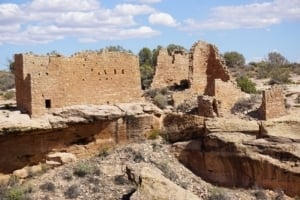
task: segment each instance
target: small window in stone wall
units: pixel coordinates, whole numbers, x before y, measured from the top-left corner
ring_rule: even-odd
[[[125,73],[123,68],[121,72],[123,75]]]
[[[114,74],[117,74],[117,70],[115,68],[114,70]]]
[[[50,99],[46,99],[45,102],[45,107],[49,109],[51,108],[51,100]]]

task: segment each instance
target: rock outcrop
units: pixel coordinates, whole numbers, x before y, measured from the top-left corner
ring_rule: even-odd
[[[46,162],[47,156],[50,152],[60,152],[73,153],[77,158],[96,153],[102,148],[110,147],[114,145],[137,141],[145,140],[147,133],[154,129],[160,129],[161,117],[162,111],[154,105],[145,103],[137,104],[132,104],[120,104],[113,106],[108,105],[100,106],[88,105],[67,107],[57,110],[51,115],[47,115],[39,119],[32,119],[27,115],[23,115],[16,111],[8,112],[8,117],[0,115],[1,122],[0,123],[0,172],[5,173],[9,173],[28,165],[35,165],[41,162]],[[59,163],[64,162],[60,159]]]
[[[139,169],[134,169],[138,166],[127,166],[127,173],[132,180],[134,180],[138,187],[137,191],[130,197],[130,200],[150,199],[157,200],[167,200],[171,199],[176,200],[199,200],[201,199],[189,191],[177,185],[170,180],[163,176],[161,171],[156,168],[150,167],[152,166],[139,166]]]
[[[241,187],[250,188],[254,186],[276,190],[281,189],[287,194],[291,196],[300,195],[300,142],[292,138],[281,137],[269,135],[267,138],[256,138],[259,133],[259,127],[256,122],[252,122],[240,120],[216,119],[218,118],[205,121],[206,134],[197,139],[182,142],[174,143],[172,148],[179,161],[205,180],[220,185],[232,187]]]
[[[165,134],[166,134],[169,141],[174,142],[187,140],[201,137],[204,133],[204,117],[199,116],[195,115],[190,115],[178,114],[170,113],[164,117],[163,123]]]

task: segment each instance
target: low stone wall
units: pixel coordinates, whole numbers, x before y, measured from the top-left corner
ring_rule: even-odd
[[[283,91],[282,87],[278,86],[274,86],[267,90],[263,91],[262,96],[262,103],[260,109],[260,113],[261,119],[266,120],[282,116],[286,114],[285,103]]]

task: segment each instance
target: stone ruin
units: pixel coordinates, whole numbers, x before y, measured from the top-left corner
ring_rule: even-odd
[[[48,111],[57,108],[74,105],[89,104],[109,104],[125,102],[141,101],[142,89],[141,91],[139,64],[137,56],[128,53],[118,52],[103,52],[101,53],[93,52],[87,53],[79,53],[70,57],[63,57],[58,55],[52,56],[38,56],[30,54],[19,54],[15,55],[15,78],[17,107],[23,112],[29,113],[32,117],[43,115]]]
[[[267,120],[273,118],[279,117],[284,115],[286,114],[285,103],[284,95],[282,87],[278,86],[274,86],[267,90],[264,90],[262,94],[262,102],[261,106],[259,110],[261,119],[263,120]]]
[[[166,87],[173,88],[179,87],[182,91],[173,93],[175,105],[181,104],[184,100],[196,95],[206,95],[211,97],[215,97],[216,101],[221,103],[222,105],[219,110],[219,113],[231,112],[230,111],[236,101],[241,97],[242,93],[234,81],[232,81],[228,70],[222,57],[219,55],[218,50],[214,45],[206,43],[202,41],[197,41],[192,47],[189,52],[189,53],[181,51],[176,51],[169,55],[166,49],[160,50],[157,60],[156,72],[151,87],[154,88],[159,88]],[[206,108],[206,105],[201,105],[202,101],[198,101],[200,109]],[[208,113],[212,112],[208,110],[200,113]],[[202,99],[209,99],[207,98],[199,98]]]
[[[142,93],[140,79],[139,65],[137,56],[128,53],[120,52],[98,52],[78,53],[70,57],[65,57],[57,55],[49,56],[38,56],[30,54],[15,54],[15,77],[17,106],[21,111],[29,114],[34,117],[42,115],[56,108],[61,108],[66,106],[88,104],[109,104],[142,101]],[[160,49],[157,61],[156,72],[151,87],[156,88],[168,87],[171,88],[179,88],[179,91],[173,93],[174,104],[177,105],[194,96],[198,96],[198,109],[200,114],[208,117],[221,116],[225,113],[229,113],[234,105],[243,94],[231,77],[223,60],[215,46],[198,40],[192,47],[189,52],[175,50],[170,56],[166,49]],[[261,118],[265,120],[284,115],[285,111],[284,97],[282,89],[278,87],[274,87],[269,90],[263,92],[263,101],[260,110]]]

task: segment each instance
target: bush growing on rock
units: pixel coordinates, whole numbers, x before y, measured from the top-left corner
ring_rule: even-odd
[[[243,91],[247,93],[253,94],[257,92],[256,90],[255,83],[251,81],[248,77],[244,76],[239,77],[237,80],[236,79],[238,85],[241,89]]]
[[[80,189],[78,185],[76,184],[74,184],[70,186],[65,193],[64,192],[65,197],[72,199],[77,198],[80,194]]]
[[[82,177],[86,176],[86,175],[91,173],[91,169],[90,166],[84,163],[79,163],[74,169],[74,175],[79,176],[77,177]]]
[[[158,106],[158,107],[162,109],[166,108],[167,104],[168,106],[168,101],[167,96],[165,96],[162,94],[158,94],[154,97],[153,102],[154,104]]]
[[[50,182],[47,182],[45,183],[41,185],[40,184],[40,189],[44,191],[54,192],[55,191],[55,187],[54,183]]]

